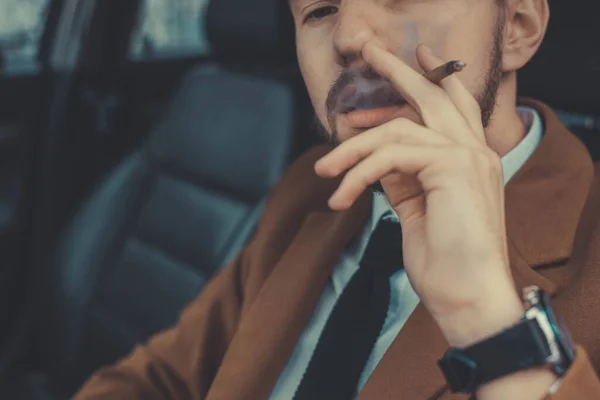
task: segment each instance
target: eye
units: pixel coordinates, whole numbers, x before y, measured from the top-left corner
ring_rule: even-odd
[[[317,21],[334,14],[338,11],[337,7],[333,6],[324,6],[326,7],[321,7],[314,10],[307,14],[303,22]]]

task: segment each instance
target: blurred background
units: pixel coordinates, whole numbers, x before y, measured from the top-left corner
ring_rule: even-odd
[[[205,13],[209,0],[182,0],[171,2],[163,0],[146,0],[143,5],[141,11],[143,15],[131,43],[131,58],[148,58],[157,52],[166,55],[174,52],[178,53],[199,54],[208,55],[210,51],[208,41],[203,33],[205,20],[201,16]],[[5,57],[14,69],[36,60],[39,43],[43,33],[50,0],[3,0],[0,4],[0,32],[1,42]]]
[[[180,310],[202,290],[206,282],[241,249],[253,232],[270,189],[293,159],[320,140],[313,128],[312,110],[295,61],[293,25],[284,0],[0,0],[0,398],[53,400],[69,398],[93,371],[126,355],[134,345],[175,323]],[[547,102],[588,147],[595,160],[600,159],[600,32],[593,6],[582,0],[571,2],[551,0],[552,18],[547,40],[533,62],[520,73],[519,93]]]

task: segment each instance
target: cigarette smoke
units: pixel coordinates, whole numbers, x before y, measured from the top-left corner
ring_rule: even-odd
[[[401,104],[405,102],[402,96],[394,89],[390,83],[370,68],[364,69],[360,69],[353,66],[342,72],[330,89],[328,95],[326,102],[326,111],[327,117],[331,130],[335,134],[335,119],[338,114],[356,110],[373,109],[397,104]],[[336,141],[335,136],[332,140]]]
[[[403,43],[402,48],[399,55],[401,59],[410,65],[417,63],[416,56],[416,49],[419,43],[419,37],[417,24],[412,21],[407,21],[404,25],[404,32]]]

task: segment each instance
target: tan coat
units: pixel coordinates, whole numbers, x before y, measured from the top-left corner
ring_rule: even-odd
[[[156,398],[226,400],[267,399],[308,321],[337,260],[350,240],[360,232],[371,211],[371,196],[366,194],[347,212],[338,213],[329,211],[325,202],[340,181],[319,179],[313,172],[313,163],[329,149],[317,148],[306,154],[289,169],[272,194],[255,236],[242,253],[210,283],[197,299],[184,311],[177,327],[156,336],[117,365],[100,371],[88,381],[76,399],[152,399]],[[540,110],[545,124],[545,135],[538,149],[506,187],[506,215],[511,267],[517,287],[535,284],[555,296],[555,305],[569,325],[578,346],[576,359],[554,400],[575,400],[600,399],[600,383],[594,371],[600,366],[600,165],[594,166],[586,149],[561,123],[547,106],[530,100],[521,101]],[[465,395],[454,395],[448,390],[436,363],[448,346],[426,308],[419,305],[395,339],[359,395],[357,400],[416,399],[465,399]]]

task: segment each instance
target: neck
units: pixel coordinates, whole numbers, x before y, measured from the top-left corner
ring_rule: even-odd
[[[496,106],[489,125],[486,131],[486,139],[489,147],[502,157],[515,147],[526,135],[526,128],[523,124],[517,112],[517,90],[516,73],[512,73],[502,79],[503,81],[499,88],[496,100]]]

